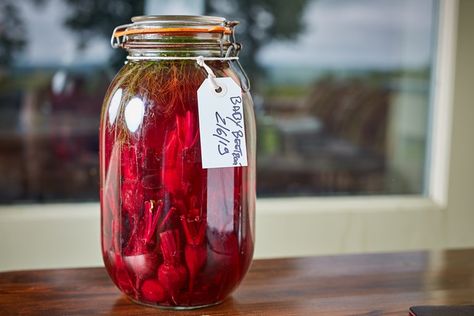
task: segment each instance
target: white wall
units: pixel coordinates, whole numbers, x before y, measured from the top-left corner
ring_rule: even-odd
[[[474,246],[474,126],[474,0],[461,0],[459,6],[458,31],[454,93],[454,107],[452,125],[452,140],[448,200],[449,212],[446,213],[445,219],[446,247]]]

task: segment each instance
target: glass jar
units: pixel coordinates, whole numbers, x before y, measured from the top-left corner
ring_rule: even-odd
[[[103,103],[100,132],[100,178],[102,250],[105,266],[110,276],[119,289],[135,302],[147,305],[180,309],[203,307],[219,303],[235,289],[246,273],[252,260],[254,246],[255,186],[255,159],[256,137],[254,112],[247,79],[236,57],[240,48],[234,39],[234,28],[237,23],[216,17],[194,16],[144,16],[132,18],[133,23],[115,28],[111,44],[126,49],[128,53],[127,61],[111,83]],[[241,88],[248,166],[204,169],[202,165],[197,90],[206,78],[212,78],[211,74],[217,77],[231,77]]]

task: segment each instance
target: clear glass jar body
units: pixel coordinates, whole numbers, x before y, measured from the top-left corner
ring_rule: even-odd
[[[219,303],[235,289],[246,273],[252,260],[254,244],[255,188],[255,122],[252,100],[246,88],[242,90],[248,159],[248,167],[202,169],[198,117],[197,90],[206,77],[206,72],[193,60],[138,60],[128,62],[115,77],[105,97],[101,118],[100,139],[101,187],[101,228],[103,257],[107,271],[118,288],[133,300],[142,304],[174,308],[195,308]],[[241,87],[244,80],[229,60],[206,61],[217,77],[232,77]],[[193,55],[193,48],[188,46],[186,56]]]

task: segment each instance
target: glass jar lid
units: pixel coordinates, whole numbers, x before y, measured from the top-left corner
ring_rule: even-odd
[[[229,40],[234,42],[234,27],[239,23],[236,21],[227,21],[224,17],[206,16],[174,15],[149,15],[145,16],[136,16],[131,19],[133,23],[118,26],[114,30],[111,39],[111,43],[112,47],[123,47],[126,42],[136,36],[143,36],[148,39],[159,38],[170,36],[176,37],[183,36],[190,36],[200,34],[211,34],[220,35],[221,40]]]

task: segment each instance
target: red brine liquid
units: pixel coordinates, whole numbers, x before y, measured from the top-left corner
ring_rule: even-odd
[[[104,102],[100,136],[102,236],[102,247],[105,266],[117,287],[133,300],[145,304],[166,307],[199,307],[221,302],[240,283],[248,269],[253,255],[255,194],[254,163],[254,120],[250,97],[243,91],[244,107],[248,144],[249,166],[241,167],[202,169],[196,92],[207,75],[193,60],[180,61],[150,61],[130,62],[123,67],[112,83]],[[226,61],[209,62],[217,76],[228,76],[239,80]]]

